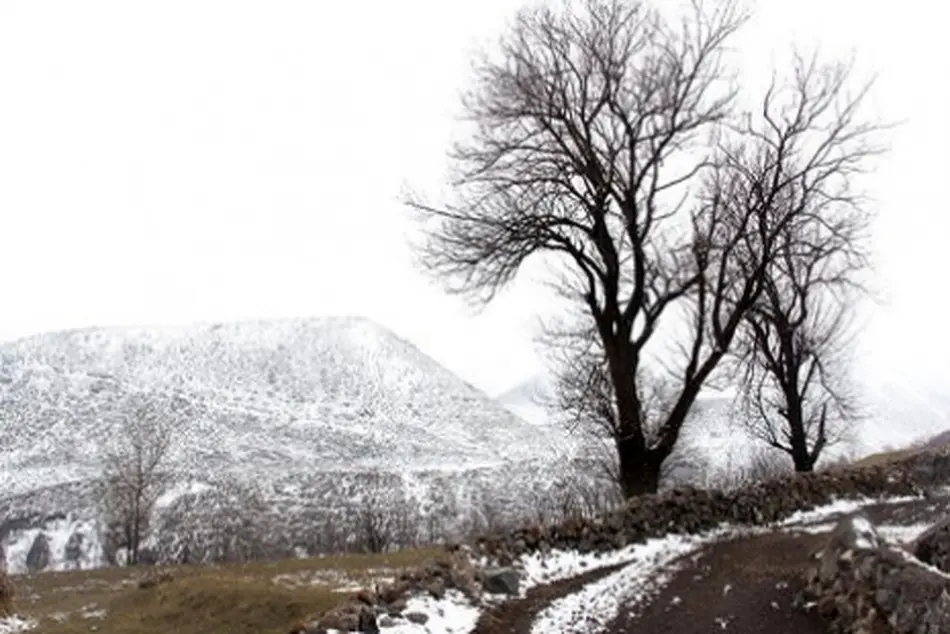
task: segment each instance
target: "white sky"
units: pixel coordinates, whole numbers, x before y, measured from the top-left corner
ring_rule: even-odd
[[[404,184],[431,191],[440,186],[459,92],[465,85],[471,46],[495,33],[520,4],[517,0],[376,0],[368,2],[196,1],[135,2],[0,0],[0,270],[4,287],[0,318],[0,340],[47,330],[90,325],[178,323],[260,317],[363,314],[391,328],[475,384],[493,393],[538,370],[532,339],[535,315],[543,308],[543,293],[522,284],[477,318],[413,270],[404,238],[411,227],[399,197]],[[945,32],[949,9],[933,0],[905,0],[898,5],[854,0],[761,0],[742,38],[742,57],[761,80],[774,54],[786,52],[792,42],[821,43],[829,55],[856,51],[863,69],[880,73],[873,104],[887,119],[906,119],[872,185],[882,214],[877,238],[880,282],[891,302],[867,331],[865,341],[876,369],[940,379],[950,347],[946,326],[946,243],[950,225],[944,185],[950,174],[947,156],[950,53]]]

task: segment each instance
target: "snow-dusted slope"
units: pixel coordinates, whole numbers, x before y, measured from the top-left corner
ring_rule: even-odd
[[[0,510],[8,522],[22,516],[32,522],[81,522],[92,517],[94,479],[101,473],[101,448],[131,409],[134,395],[165,405],[174,399],[188,406],[168,465],[181,486],[233,480],[252,487],[302,532],[307,528],[297,517],[305,506],[316,513],[362,502],[367,474],[383,477],[386,500],[436,512],[435,505],[463,505],[490,495],[512,503],[527,487],[548,487],[565,451],[556,438],[515,416],[402,339],[368,320],[353,317],[198,325],[186,327],[88,329],[40,335],[0,346]]]
[[[210,470],[257,468],[327,470],[346,468],[423,469],[488,465],[535,454],[544,436],[433,361],[412,345],[366,319],[332,318],[316,320],[252,322],[172,328],[79,330],[33,337],[0,347],[0,433],[3,459],[0,486],[9,493],[65,481],[89,467],[97,468],[96,451],[122,407],[124,395],[134,391],[182,396],[199,412],[183,432],[189,439],[176,459],[177,466]]]

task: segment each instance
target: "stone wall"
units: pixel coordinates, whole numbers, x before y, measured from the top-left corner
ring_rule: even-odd
[[[893,633],[898,634],[935,634],[950,632],[950,575],[902,548],[883,541],[867,517],[857,514],[841,520],[806,575],[806,588],[803,598],[803,607],[816,609],[829,623],[832,632],[843,634]],[[915,546],[914,551],[926,551],[932,539],[925,534]]]
[[[521,555],[540,550],[608,551],[671,533],[694,533],[715,527],[724,522],[739,525],[767,525],[783,519],[799,511],[806,511],[839,499],[853,499],[866,497],[920,495],[940,481],[950,482],[950,455],[935,464],[928,458],[923,469],[914,460],[896,465],[865,467],[786,476],[729,492],[688,488],[673,490],[634,499],[621,509],[602,518],[592,519],[574,518],[550,527],[535,525],[504,534],[483,536],[475,541],[475,552],[493,564],[506,565]]]

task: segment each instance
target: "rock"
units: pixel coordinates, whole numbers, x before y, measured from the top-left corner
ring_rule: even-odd
[[[85,539],[83,533],[75,530],[68,539],[64,549],[64,559],[73,564],[78,568],[81,562],[82,556],[82,549]]]
[[[357,631],[358,631],[364,634],[378,634],[380,630],[377,622],[375,613],[371,609],[365,608],[360,611],[357,621]]]
[[[927,634],[950,631],[950,579],[927,567],[907,552],[881,541],[876,530],[866,516],[855,514],[842,519],[832,532],[821,552],[819,570],[812,568],[806,575],[805,604],[810,599],[816,601],[817,613],[830,622],[833,631],[849,634]]]
[[[407,608],[407,602],[404,598],[400,598],[388,603],[388,614],[395,616],[399,615]]]
[[[391,616],[387,614],[383,614],[377,618],[377,625],[381,628],[395,627],[397,624],[396,620]]]
[[[423,625],[427,623],[429,619],[428,615],[424,613],[418,612],[408,612],[403,615],[408,621],[416,624]]]
[[[403,599],[407,594],[410,588],[410,583],[404,580],[398,580],[392,583],[384,585],[378,588],[377,595],[380,602],[390,605],[399,600]]]
[[[49,541],[45,533],[41,531],[37,535],[32,544],[26,558],[26,565],[29,572],[34,573],[44,570],[50,565],[51,554]]]
[[[376,594],[371,590],[364,588],[359,591],[356,596],[357,600],[369,606],[377,605],[378,601]]]
[[[943,571],[950,573],[950,516],[930,527],[918,537],[913,546],[913,553],[918,559]]]
[[[445,581],[440,577],[436,577],[426,584],[425,588],[430,595],[437,600],[444,598],[446,592]]]
[[[519,596],[520,578],[518,574],[514,569],[506,567],[507,568],[487,569],[482,573],[482,584],[484,591],[493,594],[504,594],[514,596]]]
[[[341,630],[345,632],[359,631],[359,613],[355,613],[349,610],[345,604],[333,609],[322,616],[317,624],[317,627],[333,630]]]

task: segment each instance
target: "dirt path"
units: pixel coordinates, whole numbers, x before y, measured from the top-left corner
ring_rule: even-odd
[[[578,591],[587,584],[594,582],[622,568],[626,564],[619,564],[588,572],[580,576],[546,585],[536,587],[528,591],[525,598],[507,601],[492,608],[481,615],[472,634],[529,634],[533,621],[542,610],[554,601]]]
[[[777,530],[773,533],[736,539],[715,544],[683,559],[671,580],[650,603],[635,613],[623,613],[608,626],[609,634],[641,634],[667,632],[674,634],[708,634],[712,632],[740,634],[825,634],[826,624],[815,614],[807,614],[792,607],[793,600],[802,587],[802,578],[811,553],[824,543],[825,535]],[[571,579],[532,589],[525,599],[506,602],[482,614],[474,634],[529,634],[532,623],[542,610],[556,600],[578,591],[587,584],[607,576],[623,566],[612,566]],[[907,525],[935,521],[945,515],[950,507],[950,497],[897,504],[872,504],[863,509],[875,523]],[[839,516],[824,517],[818,524],[835,523]]]
[[[738,634],[825,634],[827,625],[814,613],[807,614],[792,607],[795,596],[803,587],[803,576],[809,561],[809,555],[825,543],[827,535],[778,531],[767,535],[739,538],[709,546],[680,570],[654,600],[637,614],[623,614],[610,625],[609,634],[619,634],[668,631],[677,634],[705,634],[718,631]],[[944,497],[937,499],[867,505],[863,510],[875,524],[910,525],[934,522],[946,513],[950,499]],[[818,524],[832,524],[846,514],[824,517]]]
[[[817,615],[804,613],[792,608],[792,601],[803,585],[801,581],[810,551],[823,543],[823,535],[774,533],[769,535],[741,538],[709,546],[697,555],[685,558],[688,562],[673,577],[670,583],[637,615],[623,614],[611,623],[608,630],[611,634],[666,632],[678,634],[707,634],[720,631],[735,634],[825,634],[827,626]]]

